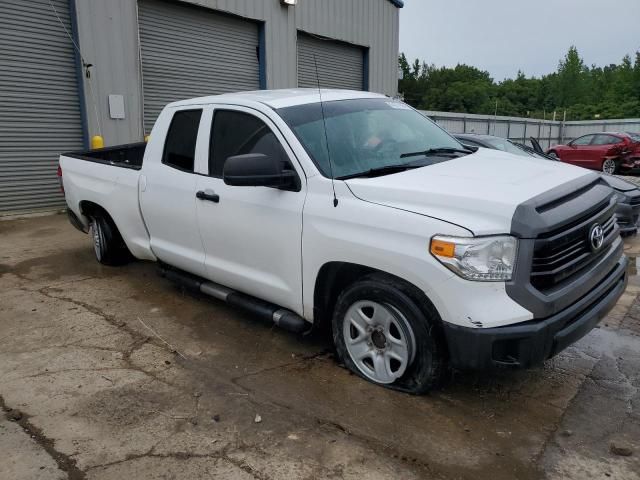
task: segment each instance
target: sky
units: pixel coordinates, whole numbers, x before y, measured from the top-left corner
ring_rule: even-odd
[[[405,0],[405,7],[400,10],[400,51],[405,53],[411,64],[416,58],[441,66],[454,66],[459,63],[465,63],[488,71],[498,81],[516,76],[519,69],[528,76],[547,74],[556,70],[559,62],[573,43],[588,66],[594,64],[601,66],[619,62],[626,53],[635,58],[635,52],[640,49],[640,0]]]

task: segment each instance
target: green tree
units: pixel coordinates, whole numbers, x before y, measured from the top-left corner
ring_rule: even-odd
[[[557,83],[556,88],[556,97],[555,99],[559,107],[566,107],[580,103],[585,99],[586,87],[586,79],[588,75],[588,71],[575,46],[571,46],[564,59],[560,61],[556,79]]]
[[[496,83],[487,72],[468,65],[460,64],[452,68],[434,66],[416,59],[411,65],[403,53],[399,58],[399,66],[402,77],[399,82],[399,91],[408,103],[419,109],[459,112],[494,114],[497,102],[499,115],[530,116],[536,118],[551,118],[555,110],[561,117],[563,111],[567,110],[567,120],[577,119],[640,117],[640,51],[636,53],[634,59],[627,55],[617,64],[587,67],[575,46],[571,46],[565,56],[559,62],[557,71],[539,78],[526,76],[524,72],[518,72],[515,78]]]

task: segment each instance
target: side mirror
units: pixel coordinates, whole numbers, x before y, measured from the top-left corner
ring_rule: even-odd
[[[224,164],[223,173],[223,179],[225,184],[233,186],[251,186],[255,187],[259,186],[298,191],[300,187],[297,175],[293,170],[285,169],[282,161],[270,156],[264,154],[256,153],[228,157]]]

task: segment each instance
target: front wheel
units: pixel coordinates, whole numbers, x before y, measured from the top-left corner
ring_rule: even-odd
[[[602,167],[602,172],[611,175],[616,174],[618,169],[618,165],[616,161],[612,159],[607,159],[603,162]]]
[[[392,277],[376,274],[364,278],[349,287],[339,296],[333,318],[333,336],[338,356],[345,366],[358,375],[374,383],[415,394],[423,394],[441,382],[446,370],[443,342],[437,336],[434,328],[439,316],[432,306],[419,307],[408,286]]]
[[[557,153],[558,152],[552,151],[548,153],[549,156],[557,160],[559,160],[559,157]]]

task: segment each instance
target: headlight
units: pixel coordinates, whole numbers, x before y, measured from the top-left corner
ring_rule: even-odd
[[[481,281],[506,281],[511,280],[516,256],[517,240],[510,236],[492,236],[472,238],[440,236],[434,236],[431,241],[430,250],[434,257],[459,276],[468,280]]]
[[[625,202],[628,198],[629,197],[620,191],[614,189],[616,202],[620,203],[621,202]]]

